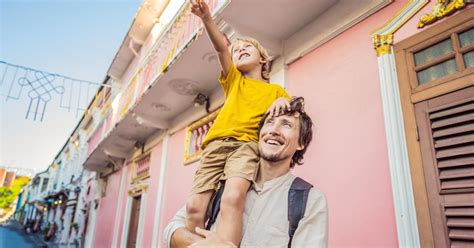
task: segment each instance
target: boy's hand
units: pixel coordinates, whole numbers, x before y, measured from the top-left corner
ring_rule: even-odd
[[[203,20],[211,18],[211,16],[209,8],[207,4],[202,0],[191,0],[191,12]]]
[[[269,113],[269,116],[275,117],[273,116],[278,116],[285,113],[285,111],[291,111],[291,107],[288,99],[284,97],[280,97],[272,103],[272,104],[268,110],[267,113]]]

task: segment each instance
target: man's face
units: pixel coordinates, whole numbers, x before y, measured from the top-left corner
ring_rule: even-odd
[[[288,159],[290,161],[295,151],[305,148],[299,144],[300,123],[299,114],[297,112],[291,115],[281,115],[277,117],[267,117],[260,131],[259,144],[259,150],[261,158],[270,162],[277,162]]]

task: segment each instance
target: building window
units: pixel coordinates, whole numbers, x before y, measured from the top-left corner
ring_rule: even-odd
[[[134,161],[132,165],[132,182],[135,182],[140,181],[149,177],[150,176],[149,172],[150,168],[150,152],[146,154],[141,156]]]
[[[474,72],[474,19],[440,34],[434,34],[429,38],[421,40],[417,44],[406,50],[406,60],[410,77],[410,81],[412,88],[416,91],[423,90],[464,76]],[[436,32],[436,29],[427,30],[427,36],[431,31]]]
[[[41,186],[41,192],[44,192],[47,188],[47,187],[49,180],[48,178],[44,178],[43,181],[42,185]]]

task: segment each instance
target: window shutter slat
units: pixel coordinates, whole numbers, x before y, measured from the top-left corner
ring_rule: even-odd
[[[440,175],[440,179],[453,179],[457,178],[474,177],[474,167],[469,167],[465,168],[453,169],[445,170],[441,170]]]
[[[449,237],[451,241],[451,247],[472,247],[472,241],[474,241],[474,207],[471,203],[459,206],[444,206],[445,214],[447,221],[447,225],[448,229]]]
[[[460,166],[465,165],[474,164],[474,156],[469,156],[471,157],[465,157],[453,159],[451,159],[444,161],[439,161],[438,166],[438,168],[442,168]]]
[[[474,112],[470,113],[466,111],[465,114],[458,116],[456,116],[452,118],[439,120],[440,121],[433,121],[432,124],[432,128],[434,129],[442,127],[449,126],[455,124],[465,123],[470,121],[474,121]]]
[[[435,148],[441,148],[455,145],[464,144],[472,142],[474,142],[474,134],[470,134],[462,136],[452,138],[440,139],[436,140],[435,143]]]
[[[444,111],[436,111],[439,109],[433,109],[429,112],[436,112],[431,114],[430,114],[429,118],[432,120],[442,117],[446,117],[447,116],[464,112],[474,109],[474,103],[472,99],[470,99],[466,102],[462,103],[457,103],[452,106],[448,105],[443,107]]]

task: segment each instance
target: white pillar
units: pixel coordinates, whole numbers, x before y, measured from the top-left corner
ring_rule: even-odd
[[[75,192],[71,191],[69,194],[67,201],[67,206],[65,212],[65,213],[62,219],[63,221],[63,227],[59,243],[62,244],[67,244],[68,242],[70,230],[71,228],[74,211],[75,208],[77,203],[76,197],[77,197]]]
[[[122,205],[123,200],[123,196],[127,193],[123,191],[126,190],[126,185],[125,185],[127,181],[128,169],[131,166],[126,166],[124,165],[121,170],[120,179],[118,202],[116,203],[118,204],[116,214],[115,213],[114,227],[113,236],[112,247],[117,247],[118,245],[118,238],[120,230],[119,229],[121,217],[123,214],[122,209],[123,203]]]
[[[159,247],[160,245],[162,235],[159,231],[161,223],[162,211],[164,195],[164,188],[167,168],[168,154],[170,135],[167,133],[163,140],[162,145],[162,151],[160,169],[160,177],[158,181],[158,188],[156,200],[156,212],[154,217],[153,226],[153,230],[152,247]]]
[[[420,245],[412,185],[405,135],[402,110],[393,53],[378,56],[379,74],[381,81],[381,88],[387,144],[393,195],[396,217],[397,228],[399,243],[400,247],[419,247]]]

